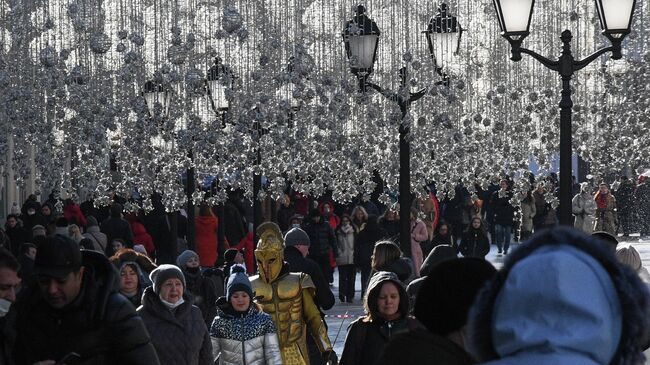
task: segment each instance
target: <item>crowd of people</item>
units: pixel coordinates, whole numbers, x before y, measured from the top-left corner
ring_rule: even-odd
[[[342,206],[327,199],[314,200],[294,193],[285,196],[258,228],[254,240],[243,203],[234,193],[225,204],[223,222],[217,219],[216,208],[204,205],[197,208],[195,245],[187,242],[187,221],[172,217],[157,203],[152,212],[125,212],[118,196],[108,208],[54,198],[42,203],[31,195],[20,210],[7,216],[5,229],[0,232],[0,365],[107,364],[326,364],[363,365],[408,363],[473,364],[643,364],[642,351],[650,347],[650,295],[645,284],[650,278],[633,246],[617,246],[618,221],[612,221],[608,208],[632,232],[640,217],[622,218],[621,197],[631,186],[623,178],[611,194],[608,184],[600,184],[595,195],[585,183],[579,187],[573,206],[576,229],[557,227],[547,192],[554,188],[551,180],[539,182],[521,197],[521,205],[514,207],[512,183],[507,177],[491,188],[470,193],[459,186],[454,197],[439,202],[434,198],[418,201],[410,211],[411,241],[399,242],[399,208],[366,199]],[[332,288],[337,269],[339,302],[362,303],[366,314],[349,325],[342,353],[336,354],[330,340],[324,313],[337,303]],[[499,272],[485,258],[492,243],[507,260]],[[511,249],[513,234],[526,243]],[[645,181],[631,188],[632,195],[643,191]],[[225,232],[225,243],[218,242],[219,224]],[[409,245],[411,257],[404,257],[403,245]],[[355,286],[360,272],[361,289]]]

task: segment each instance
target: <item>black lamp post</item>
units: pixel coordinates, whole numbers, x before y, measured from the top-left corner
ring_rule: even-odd
[[[154,119],[158,117],[163,119],[167,119],[169,111],[170,101],[170,94],[169,89],[159,82],[150,80],[145,83],[143,94],[149,110],[150,117]],[[189,168],[186,173],[186,188],[187,204],[188,208],[187,213],[188,220],[187,229],[187,240],[188,248],[194,250],[195,244],[194,212],[192,195],[195,189],[194,168]],[[192,150],[188,150],[188,157],[193,158]],[[156,113],[158,108],[160,108],[160,116]]]
[[[346,23],[343,33],[343,37],[347,56],[349,60],[351,72],[358,78],[360,91],[365,92],[368,86],[378,91],[383,95],[388,95],[381,87],[368,81],[374,66],[379,41],[380,31],[376,23],[365,14],[366,9],[362,4],[356,7],[356,16]],[[399,183],[400,225],[400,246],[406,256],[411,256],[411,241],[410,210],[413,198],[410,187],[410,143],[407,138],[410,131],[410,127],[402,123],[399,128],[399,158],[400,162]],[[431,21],[429,28],[432,33],[426,32],[432,54],[438,56],[437,61],[441,62],[445,59],[443,55],[444,49],[437,51],[442,47],[444,42],[436,41],[446,35],[439,37],[433,33],[454,33],[454,28],[458,34],[458,43],[460,39],[460,27],[454,17],[449,17],[446,11],[447,7],[444,3],[437,15]],[[427,91],[426,87],[414,93],[396,93],[388,97],[399,104],[403,121],[411,104],[424,96]],[[408,73],[407,67],[399,69],[400,75],[400,90],[407,88]],[[447,79],[436,84],[448,83]],[[436,68],[443,68],[437,64]]]
[[[558,60],[551,60],[521,46],[523,41],[528,35],[534,7],[535,0],[493,0],[502,34],[511,44],[512,60],[516,62],[522,60],[521,53],[528,54],[548,68],[559,73],[563,84],[560,106],[560,191],[559,223],[563,225],[571,225],[572,175],[571,157],[572,153],[572,109],[573,105],[570,82],[575,72],[581,70],[602,55],[608,52],[612,52],[611,58],[616,60],[622,58],[621,44],[626,35],[630,33],[632,18],[637,0],[595,0],[603,33],[611,41],[611,46],[597,51],[583,60],[575,60],[571,48],[572,33],[568,30],[562,32],[561,39],[563,43],[562,52]]]
[[[209,69],[206,83],[210,104],[213,110],[217,116],[221,116],[221,127],[225,129],[227,122],[227,115],[230,108],[230,102],[227,93],[234,89],[234,84],[235,76],[232,70],[227,65],[223,64],[221,57],[216,57],[213,66]],[[225,212],[223,202],[217,206],[217,216],[219,221],[217,233],[218,245],[218,249],[225,246]]]

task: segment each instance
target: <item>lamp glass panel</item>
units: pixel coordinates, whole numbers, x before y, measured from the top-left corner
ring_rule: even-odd
[[[455,55],[458,50],[458,44],[459,32],[454,32],[450,33],[431,33],[431,40],[433,47],[437,68],[447,68],[454,64],[455,59]]]
[[[167,92],[145,92],[144,95],[147,106],[149,110],[150,116],[154,117],[155,106],[157,103],[160,104],[162,116],[166,116],[168,111],[168,107]]]
[[[372,68],[374,63],[375,50],[377,45],[379,36],[377,35],[363,35],[361,36],[350,36],[348,41],[349,41],[350,56],[355,58],[356,62],[352,63],[351,67],[355,68],[368,69]]]
[[[526,32],[529,30],[530,18],[533,12],[531,12],[534,0],[501,0],[497,2],[500,3],[504,25],[502,30],[507,33],[514,32]]]
[[[229,100],[227,99],[226,92],[227,86],[223,85],[222,80],[208,80],[208,86],[210,90],[210,96],[214,105],[216,109],[221,111],[229,109]]]
[[[498,0],[493,0],[493,4],[497,15],[497,19],[499,23],[499,28],[500,26],[501,31],[504,31],[504,27],[502,15],[500,7],[500,1]]]
[[[602,5],[602,13],[600,13],[601,8],[599,6],[599,16],[601,16],[601,23],[605,29],[609,31],[614,30],[627,30],[630,28],[630,24],[632,17],[632,13],[634,4],[634,0],[598,0]]]

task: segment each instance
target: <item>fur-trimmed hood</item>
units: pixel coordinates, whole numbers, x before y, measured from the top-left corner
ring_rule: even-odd
[[[642,350],[648,347],[650,336],[650,294],[637,275],[628,268],[618,263],[614,255],[606,250],[602,243],[576,230],[562,227],[540,232],[507,257],[504,267],[479,295],[470,313],[469,320],[470,335],[468,349],[480,362],[492,365],[527,364],[544,365],[559,364],[584,365],[634,365],[642,363]]]
[[[377,320],[381,318],[377,306],[377,301],[382,285],[386,282],[392,282],[397,288],[400,296],[400,300],[398,310],[400,314],[401,318],[407,318],[409,311],[409,297],[402,283],[396,274],[392,272],[383,271],[379,271],[372,276],[369,282],[365,299],[364,300],[364,308],[366,312],[368,321]]]
[[[149,274],[158,266],[152,262],[150,258],[142,254],[137,252],[132,249],[123,249],[108,259],[114,264],[119,271],[121,268],[123,263],[128,262],[133,262],[137,263],[140,268],[144,273]]]

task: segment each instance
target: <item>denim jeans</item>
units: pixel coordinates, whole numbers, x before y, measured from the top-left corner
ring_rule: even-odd
[[[496,244],[499,250],[500,251],[504,250],[504,252],[507,252],[509,248],[511,239],[511,233],[512,231],[511,226],[508,226],[496,224],[495,227]]]

